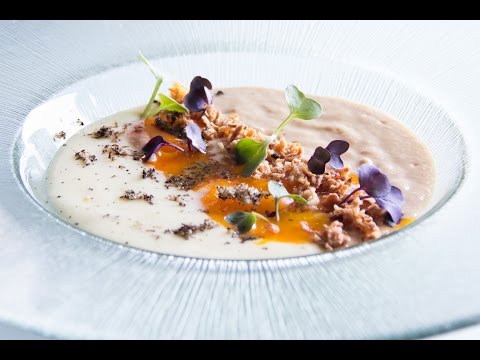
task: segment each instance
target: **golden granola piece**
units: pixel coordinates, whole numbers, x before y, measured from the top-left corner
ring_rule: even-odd
[[[363,202],[359,197],[355,197],[351,202],[345,204],[341,207],[337,205],[334,205],[334,210],[330,215],[331,220],[338,220],[342,222],[347,229],[356,229],[362,234],[362,240],[370,240],[378,238],[381,234],[379,228],[372,217],[366,213],[366,211],[360,207]],[[365,194],[362,190],[360,193]]]
[[[184,85],[179,82],[175,81],[169,89],[170,95],[173,99],[179,103],[183,103],[184,99],[185,96],[188,91],[188,90]]]

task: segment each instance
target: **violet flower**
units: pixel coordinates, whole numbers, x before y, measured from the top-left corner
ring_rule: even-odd
[[[202,129],[194,122],[190,122],[185,128],[185,132],[187,137],[189,150],[191,151],[193,147],[203,154],[205,154],[207,145],[206,144],[202,137]]]
[[[326,164],[329,163],[333,168],[338,170],[343,168],[344,164],[340,156],[349,149],[349,142],[342,140],[334,140],[328,144],[326,148],[320,147],[320,146],[315,149],[314,153],[308,162],[308,167],[311,172],[315,174],[319,175],[324,173]]]
[[[182,152],[184,152],[184,150],[180,147],[172,143],[168,142],[161,136],[156,136],[149,140],[149,141],[142,149],[145,154],[142,158],[142,162],[146,162],[163,146],[169,146],[174,148]]]
[[[208,105],[212,104],[213,100],[212,85],[208,79],[197,76],[191,81],[189,92],[185,95],[184,100],[184,105],[192,112],[200,112],[205,110]]]
[[[365,191],[369,195],[363,198],[363,199],[371,197],[374,198],[378,206],[386,211],[386,217],[385,222],[391,226],[398,224],[403,214],[402,209],[404,202],[404,198],[402,192],[398,187],[392,186],[387,176],[374,166],[369,164],[362,164],[358,171],[358,175],[360,186],[349,194],[341,203],[342,204],[348,201],[353,194],[361,190]]]

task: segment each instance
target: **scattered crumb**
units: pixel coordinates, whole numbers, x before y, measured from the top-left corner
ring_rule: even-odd
[[[79,119],[77,119],[77,124],[80,126],[84,126],[84,122]]]
[[[239,234],[238,236],[240,239],[242,244],[243,243],[247,241],[253,241],[258,239],[258,237],[253,235],[245,234]]]
[[[190,239],[188,238],[196,233],[211,229],[217,226],[217,224],[212,221],[208,219],[205,219],[203,223],[199,225],[195,225],[182,223],[182,224],[179,228],[171,230],[172,229],[166,230],[165,229],[165,233],[172,233],[185,239]]]
[[[142,172],[142,177],[143,179],[150,178],[158,182],[156,175],[156,172],[154,168],[151,168],[147,169],[143,169]]]
[[[120,198],[130,200],[143,200],[147,201],[150,205],[153,205],[153,200],[154,196],[152,195],[147,194],[143,192],[136,192],[133,190],[126,190],[124,195],[120,196]]]
[[[144,154],[142,153],[144,152],[137,151],[133,151],[128,155],[132,156],[133,160],[138,161],[140,161],[142,158]]]
[[[66,139],[66,133],[63,131],[61,131],[57,133],[54,136],[54,141],[57,141]]]
[[[249,186],[244,183],[238,185],[235,187],[217,186],[217,195],[219,199],[225,200],[230,199],[234,199],[245,205],[252,204],[256,206],[260,204],[260,200],[263,198],[267,198],[271,195],[267,192],[263,192],[254,187]]]
[[[80,152],[75,153],[75,159],[77,160],[81,160],[84,162],[84,166],[87,166],[91,164],[97,160],[96,156],[90,154],[84,150],[78,151]]]
[[[113,130],[111,126],[103,126],[101,127],[95,131],[87,135],[93,136],[91,137],[95,138],[106,138],[110,137],[113,133]]]
[[[186,205],[185,199],[189,197],[189,195],[187,194],[182,194],[184,195],[178,194],[174,194],[176,195],[170,195],[168,196],[168,200],[172,201],[177,202],[179,206],[185,207]]]
[[[121,148],[116,144],[111,144],[113,145],[104,145],[102,151],[102,153],[107,154],[109,159],[113,161],[115,160],[117,156],[127,156],[128,154],[126,151]]]

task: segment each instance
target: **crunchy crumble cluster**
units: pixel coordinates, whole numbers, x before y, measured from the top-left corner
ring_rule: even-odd
[[[260,192],[257,188],[249,186],[243,183],[234,187],[226,186],[217,186],[217,195],[220,199],[224,200],[229,199],[234,199],[245,205],[251,204],[255,205],[259,205],[262,198],[268,198],[270,194],[267,192]]]
[[[351,236],[345,231],[355,231],[361,234],[363,241],[378,238],[381,234],[378,224],[384,216],[384,212],[372,198],[364,198],[366,194],[360,191],[344,204],[341,202],[356,185],[353,175],[348,167],[338,170],[330,169],[321,175],[313,174],[308,168],[307,162],[303,157],[303,148],[298,142],[288,142],[284,137],[278,137],[267,148],[267,158],[261,163],[253,174],[253,178],[279,181],[290,186],[292,192],[305,198],[308,202],[307,207],[328,213],[332,223],[324,226],[322,231],[311,231],[313,240],[325,249],[332,249],[348,245],[351,241]],[[188,123],[195,120],[203,125],[202,137],[208,142],[214,140],[233,157],[236,144],[242,139],[247,137],[262,142],[266,137],[262,133],[240,121],[238,114],[224,115],[210,104],[201,117],[196,114],[194,120],[186,114],[180,114],[163,111],[155,119],[155,125],[181,137],[185,137],[184,128]],[[212,174],[213,169],[218,169],[214,160],[212,164],[198,163],[189,167],[179,176],[172,176],[167,181],[167,186],[174,186],[186,190],[190,189]],[[262,196],[260,191],[245,184],[241,184],[235,187],[217,187],[217,196],[222,199],[235,199],[244,204],[258,204]],[[177,82],[170,90],[171,97],[182,103],[186,89]],[[224,174],[226,178],[230,174]]]
[[[259,166],[251,177],[259,179],[262,178],[278,181],[283,181],[293,185],[293,192],[304,197],[310,205],[317,205],[319,201],[316,190],[321,181],[321,175],[317,175],[313,174],[308,170],[307,161],[302,158],[303,152],[303,148],[299,143],[293,142],[287,142],[282,136],[273,141],[269,146],[267,150],[267,157]],[[217,139],[223,140],[225,149],[233,155],[237,143],[243,138],[248,137],[258,141],[263,141],[266,137],[254,129],[241,122],[237,114],[223,115],[212,106],[208,106],[202,120],[206,127],[203,131],[203,136],[206,141]]]

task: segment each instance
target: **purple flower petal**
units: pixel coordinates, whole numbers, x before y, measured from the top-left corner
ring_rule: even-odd
[[[327,163],[331,160],[331,156],[329,151],[321,147],[317,147],[314,152],[314,153],[307,163],[308,167],[308,169],[314,174],[318,174],[316,175],[323,174],[325,171],[325,167]]]
[[[339,170],[343,168],[344,164],[340,156],[341,155],[346,152],[349,148],[349,144],[347,141],[341,140],[332,140],[334,141],[330,142],[326,148],[329,152],[331,156],[329,163],[333,168]]]
[[[213,100],[212,85],[208,79],[197,76],[191,81],[189,93],[186,94],[184,98],[184,105],[192,112],[199,112],[204,110]]]
[[[369,164],[364,164],[360,166],[358,172],[358,176],[360,184],[361,189],[365,191],[371,196],[376,198],[386,196],[390,192],[392,187],[386,175],[385,175],[378,169],[374,166]]]
[[[192,122],[191,122],[185,127],[185,131],[188,141],[189,145],[189,149],[191,145],[192,146],[200,152],[204,154],[206,153],[207,144],[205,142],[202,137],[202,130],[196,123]]]
[[[390,225],[395,225],[399,223],[401,218],[403,214],[402,207],[404,203],[404,198],[402,193],[400,189],[392,185],[390,192],[386,195],[382,197],[375,197],[376,202],[382,209],[386,210],[387,214],[386,222]]]
[[[142,162],[147,162],[151,157],[153,155],[163,146],[169,146],[174,148],[182,152],[184,151],[182,148],[172,143],[165,141],[163,137],[161,136],[157,136],[150,139],[150,141],[141,149],[143,150],[145,154],[142,158]]]

